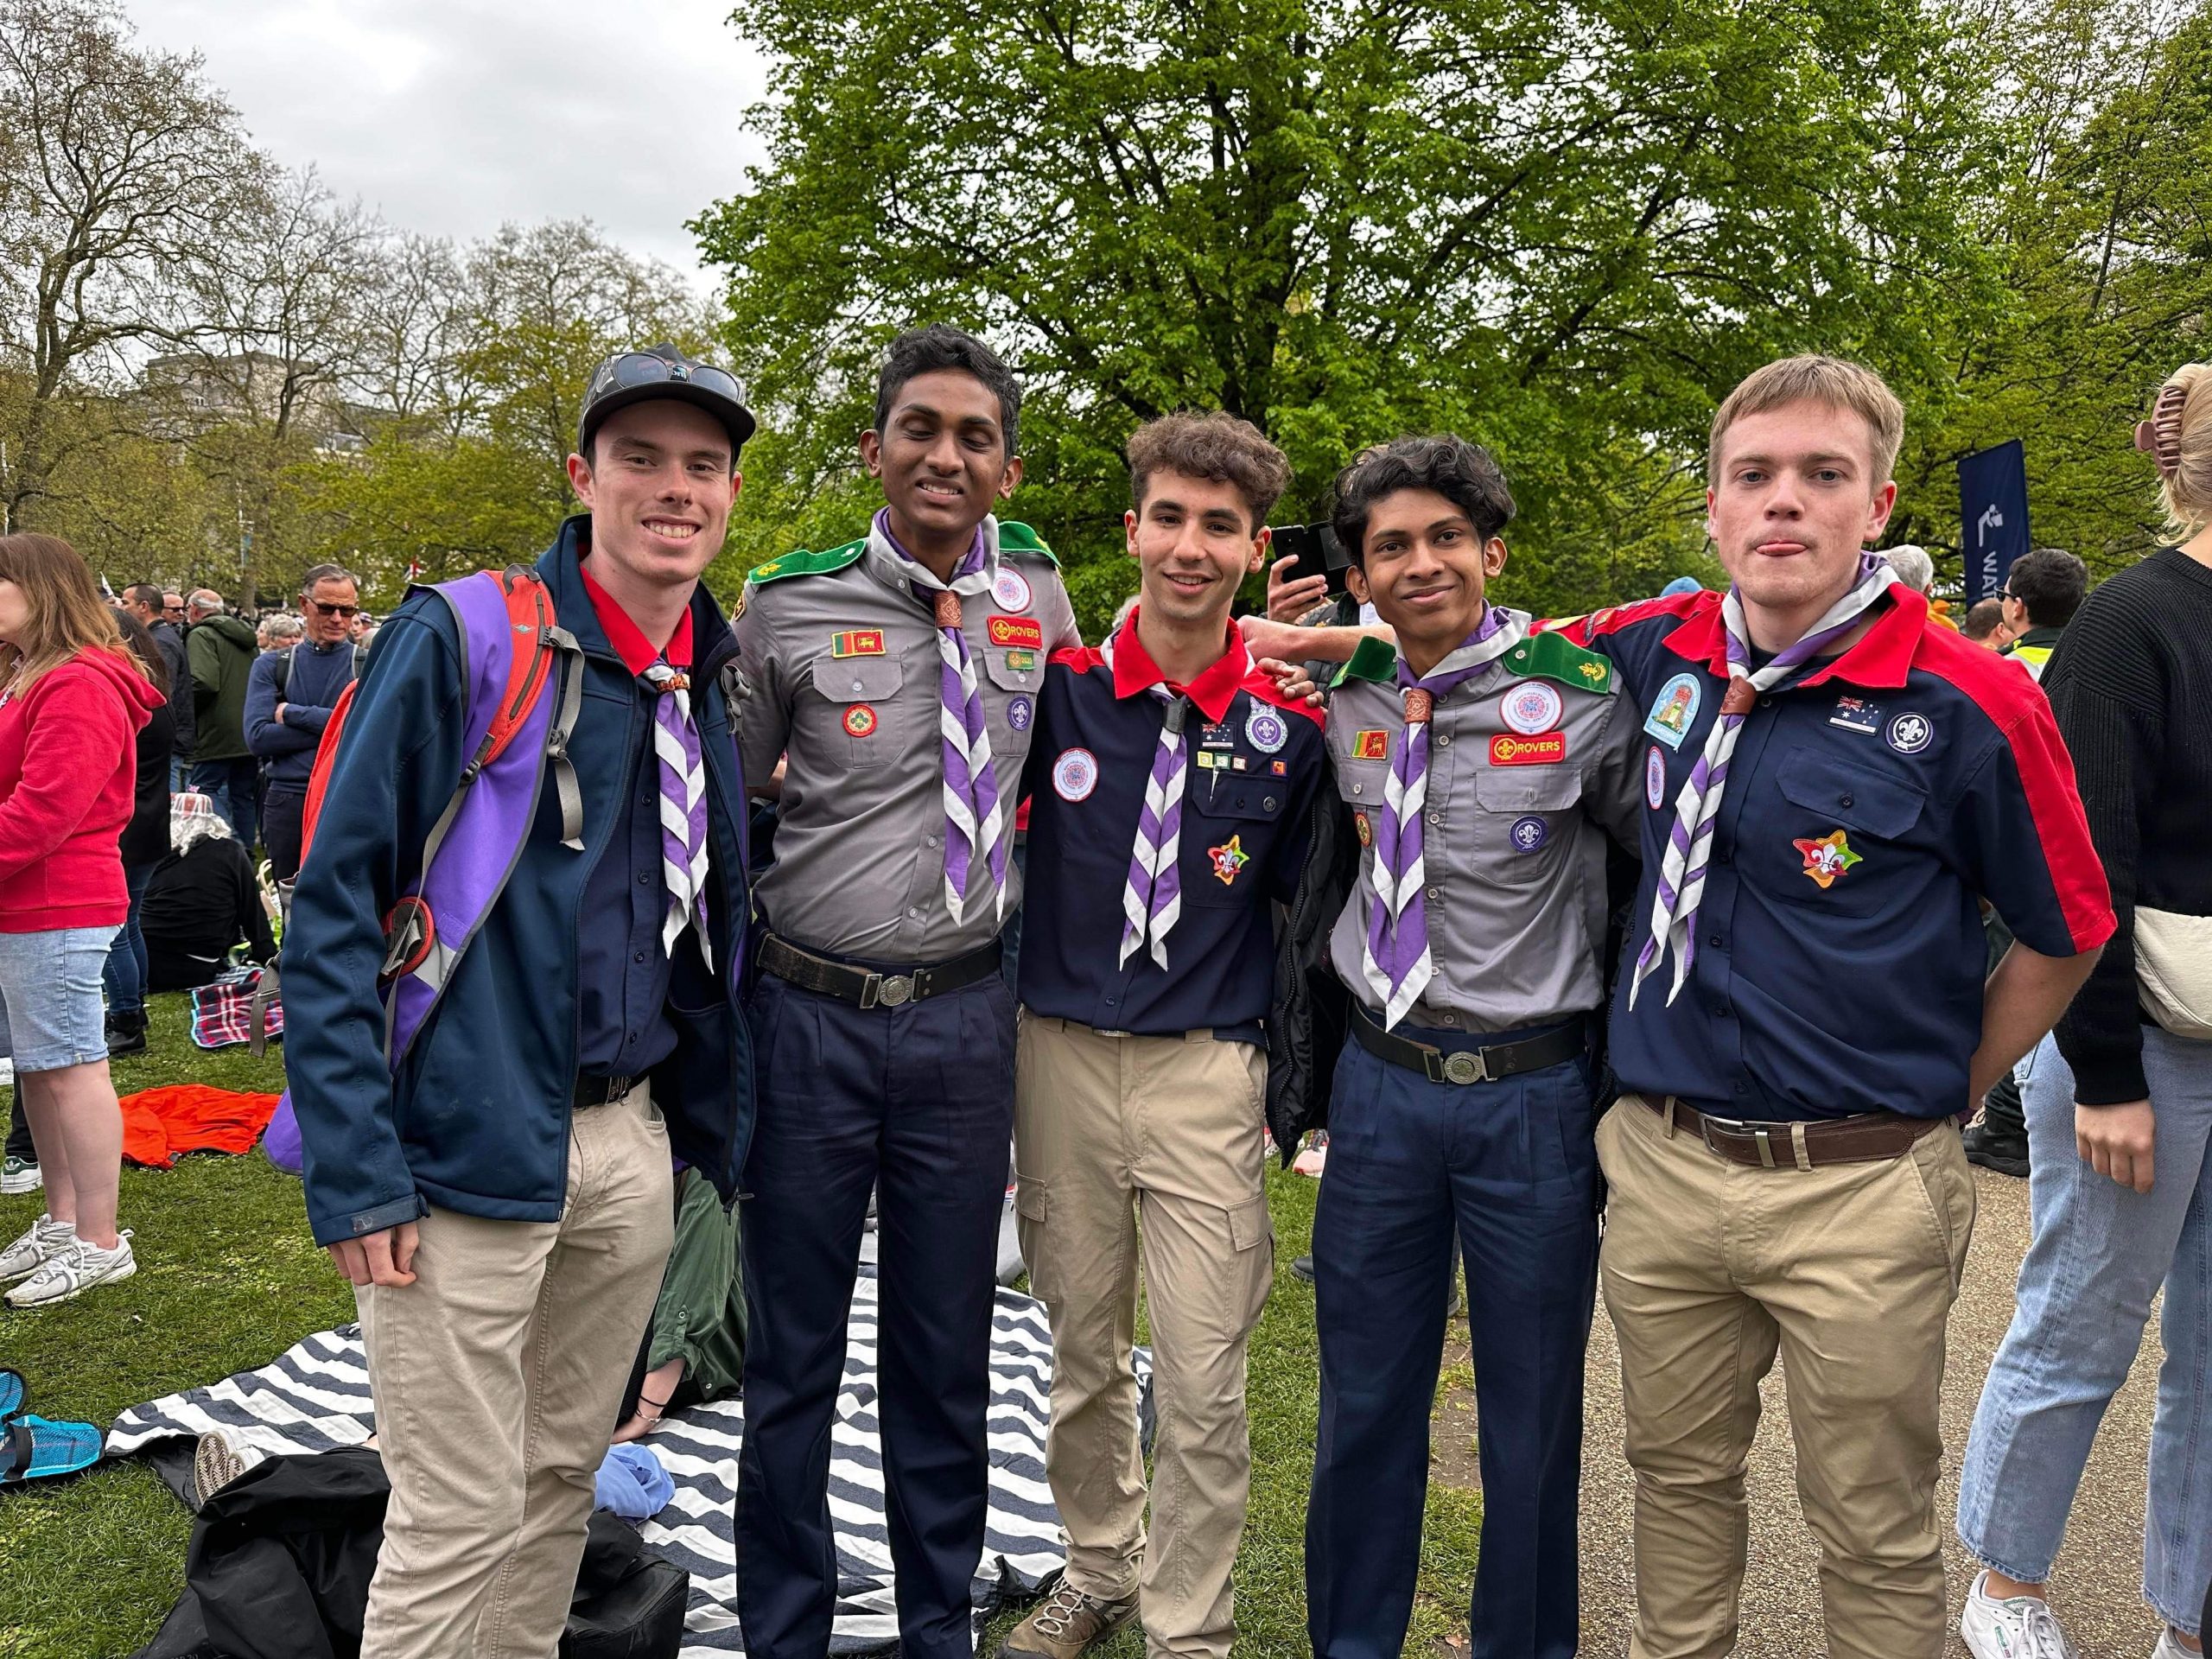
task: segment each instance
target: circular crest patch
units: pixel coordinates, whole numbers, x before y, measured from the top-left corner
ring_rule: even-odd
[[[1664,801],[1667,779],[1663,753],[1658,745],[1653,744],[1648,749],[1645,765],[1645,787],[1648,805],[1655,811],[1661,809]]]
[[[1505,693],[1500,703],[1500,718],[1511,731],[1526,736],[1550,732],[1559,726],[1563,712],[1563,700],[1558,690],[1549,683],[1534,680],[1522,682]]]
[[[1510,838],[1516,851],[1523,854],[1534,853],[1542,848],[1548,841],[1550,830],[1549,820],[1541,815],[1528,815],[1516,819],[1510,828]]]
[[[1029,729],[1033,715],[1033,706],[1031,697],[1018,695],[1009,700],[1007,709],[1007,721],[1012,729],[1018,732]]]
[[[992,584],[993,597],[1000,607],[1009,611],[1023,611],[1032,604],[1033,595],[1027,580],[1020,570],[1002,564],[995,575]]]
[[[1062,753],[1054,764],[1052,779],[1055,791],[1065,800],[1076,804],[1085,799],[1094,791],[1098,778],[1098,767],[1094,755],[1085,748],[1071,748]]]
[[[1246,738],[1255,748],[1265,753],[1273,753],[1281,750],[1287,740],[1288,728],[1282,715],[1274,709],[1255,702],[1249,710],[1245,727]]]
[[[843,729],[854,738],[865,738],[873,734],[878,728],[878,716],[872,706],[865,703],[855,703],[848,708],[842,720]]]
[[[1357,839],[1363,848],[1372,847],[1373,831],[1369,815],[1364,810],[1354,814]]]
[[[1933,723],[1928,717],[1916,711],[1907,711],[1894,717],[1886,728],[1885,738],[1891,747],[1900,754],[1917,753],[1928,747],[1934,735]]]

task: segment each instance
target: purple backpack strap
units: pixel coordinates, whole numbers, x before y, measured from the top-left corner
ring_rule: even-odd
[[[395,909],[388,958],[386,1057],[395,1072],[443,994],[457,963],[493,906],[516,866],[535,817],[549,759],[553,766],[563,811],[563,845],[582,850],[582,798],[565,747],[582,700],[581,649],[572,634],[555,625],[534,640],[512,622],[500,576],[486,571],[431,588],[449,607],[460,635],[465,680],[465,754],[480,753],[507,687],[517,650],[549,648],[557,654],[552,675],[506,748],[480,767],[472,763],[424,844],[420,877]]]

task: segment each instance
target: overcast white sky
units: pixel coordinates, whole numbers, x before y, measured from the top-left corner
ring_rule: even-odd
[[[208,79],[228,95],[259,146],[288,168],[314,163],[340,195],[359,197],[397,227],[469,239],[506,222],[587,215],[624,246],[664,259],[709,289],[683,221],[715,200],[735,193],[760,150],[738,118],[765,91],[765,63],[726,23],[734,0],[124,0],[146,44],[204,54]]]

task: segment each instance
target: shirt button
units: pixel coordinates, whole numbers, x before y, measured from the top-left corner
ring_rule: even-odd
[[[1363,795],[1363,784],[1354,783],[1352,792],[1356,795]]]
[[[626,1042],[629,1044],[634,1044],[638,1039],[638,1033],[634,1032],[626,1034]]]
[[[1276,798],[1272,797],[1263,798],[1263,810],[1268,811],[1276,810],[1278,804]]]
[[[1117,996],[1109,995],[1103,999],[1107,1007],[1117,1007],[1119,1000]]]
[[[1427,889],[1427,897],[1432,899],[1440,899],[1440,889],[1436,887],[1431,887]]]
[[[1739,1096],[1748,1094],[1748,1085],[1746,1082],[1739,1079],[1732,1084],[1732,1092]]]
[[[1847,793],[1839,797],[1839,803],[1841,807],[1848,808],[1853,805],[1854,798],[1850,794]]]
[[[633,960],[638,963],[643,964],[646,960],[646,952],[639,951],[634,954]]]
[[[851,682],[851,688],[855,693],[862,690],[862,682],[856,679]]]
[[[1440,826],[1443,823],[1443,815],[1440,812],[1428,814],[1428,822],[1433,825]]]
[[[1708,935],[1708,945],[1712,948],[1717,950],[1721,949],[1724,944],[1724,938],[1719,934]]]
[[[1452,740],[1449,734],[1438,734],[1435,739],[1438,747],[1449,747]]]
[[[1458,1022],[1456,1015],[1448,1014],[1441,1017],[1441,1025],[1447,1027],[1456,1026]]]
[[[1761,696],[1758,701],[1760,707],[1771,707],[1775,699],[1771,696]]]
[[[937,848],[939,844],[939,837],[933,835],[925,838],[925,845],[932,849]]]
[[[637,880],[639,885],[649,885],[652,880],[650,874],[641,873],[637,876]]]

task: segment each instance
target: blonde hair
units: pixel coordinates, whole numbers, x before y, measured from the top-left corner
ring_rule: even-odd
[[[1871,487],[1878,488],[1890,481],[1903,438],[1904,407],[1878,373],[1863,365],[1831,356],[1806,354],[1774,361],[1754,372],[1731,392],[1717,410],[1709,435],[1707,482],[1716,480],[1724,434],[1738,420],[1796,403],[1809,401],[1858,413],[1869,425],[1872,445]]]
[[[2161,388],[2162,395],[2169,386],[2182,388],[2178,442],[2173,452],[2175,465],[2171,472],[2161,465],[2160,503],[2166,518],[2166,531],[2176,545],[2190,540],[2212,525],[2212,362],[2183,365]]]
[[[24,594],[29,616],[22,637],[0,646],[0,670],[14,670],[18,690],[84,651],[102,650],[118,657],[150,683],[157,683],[145,663],[126,645],[114,610],[102,600],[88,567],[70,544],[55,536],[29,532],[0,536],[0,580],[15,584]]]

